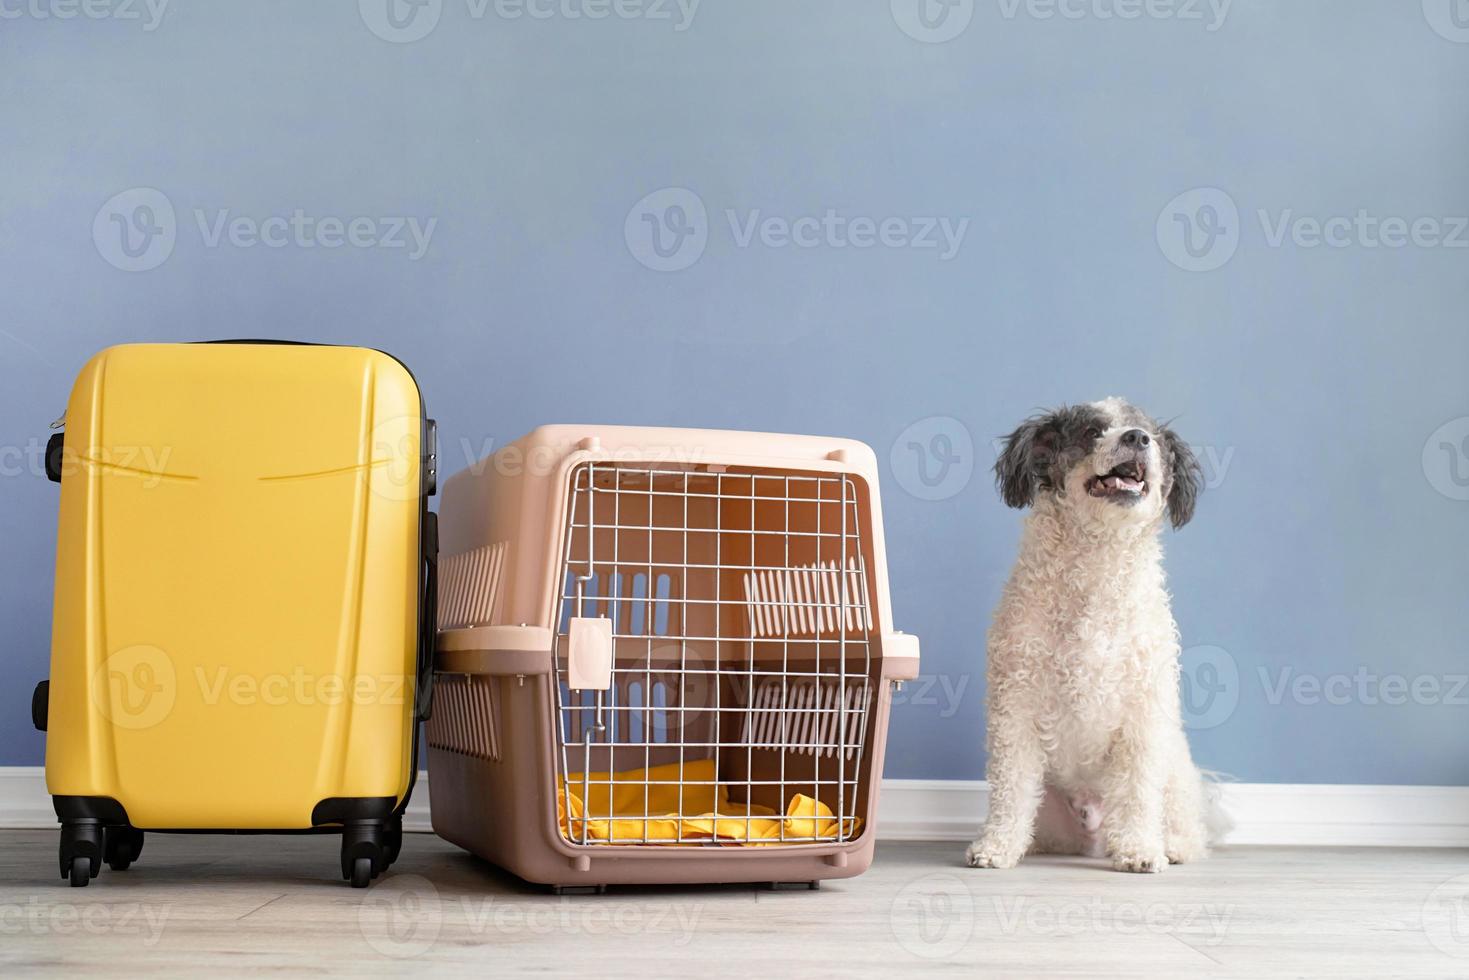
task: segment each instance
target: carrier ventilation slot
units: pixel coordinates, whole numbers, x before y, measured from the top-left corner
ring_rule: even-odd
[[[503,541],[440,560],[440,584],[437,627],[442,630],[488,625],[493,623],[502,582],[507,546]]]
[[[849,558],[844,569],[833,561],[789,569],[752,571],[744,576],[744,586],[750,614],[752,636],[756,638],[823,636],[841,633],[845,619],[845,631],[864,633],[872,629],[866,566],[860,557]],[[846,596],[841,592],[845,582]]]
[[[844,746],[846,760],[851,760],[861,747],[869,703],[869,690],[865,678],[848,678],[843,699],[843,684],[837,680],[791,683],[776,679],[767,680],[758,687],[746,724],[746,739],[753,748],[781,750],[833,759]],[[846,733],[842,733],[844,699]]]
[[[501,757],[496,691],[492,679],[464,675],[438,674],[434,690],[434,711],[427,725],[427,737],[431,747],[485,760],[499,761]]]

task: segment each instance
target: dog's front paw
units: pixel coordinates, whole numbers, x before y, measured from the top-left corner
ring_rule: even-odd
[[[981,837],[970,844],[965,853],[965,864],[973,868],[1010,869],[1017,865],[1021,857],[1021,851],[1002,847],[988,838]]]
[[[1168,855],[1162,850],[1153,851],[1142,849],[1123,849],[1113,856],[1113,868],[1118,871],[1132,873],[1160,873],[1166,869],[1169,863]]]

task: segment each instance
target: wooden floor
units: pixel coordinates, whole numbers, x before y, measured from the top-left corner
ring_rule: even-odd
[[[54,833],[0,830],[0,974],[204,975],[221,971],[531,974],[642,978],[884,976],[921,969],[992,976],[1466,976],[1469,968],[1469,852],[1447,850],[1224,848],[1208,863],[1171,869],[1161,876],[1128,876],[1081,859],[1033,859],[1010,873],[962,868],[962,844],[882,844],[875,867],[864,877],[811,890],[771,892],[745,887],[614,890],[606,896],[555,897],[523,885],[429,835],[409,835],[399,864],[368,891],[354,891],[335,878],[336,842],[329,837],[149,837],[141,861],[126,873],[106,871],[86,889],[71,889],[57,876]]]

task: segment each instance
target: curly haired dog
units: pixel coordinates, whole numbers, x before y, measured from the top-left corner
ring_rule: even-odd
[[[1167,865],[1206,857],[1212,804],[1183,732],[1178,691],[1179,639],[1165,586],[1159,530],[1166,518],[1177,529],[1190,521],[1202,486],[1201,467],[1182,438],[1121,399],[1111,398],[1030,418],[1009,437],[995,469],[998,487],[1008,506],[1032,509],[1024,524],[1020,553],[995,614],[988,642],[988,817],[965,859],[974,868],[1011,868],[1028,852],[1109,856],[1115,869],[1130,872],[1162,872]]]

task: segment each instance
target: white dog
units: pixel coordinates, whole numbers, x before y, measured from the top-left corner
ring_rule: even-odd
[[[1117,871],[1152,872],[1207,856],[1211,802],[1182,728],[1178,690],[1179,639],[1164,581],[1159,531],[1166,517],[1176,529],[1190,521],[1202,483],[1200,466],[1178,435],[1118,398],[1032,417],[1011,435],[995,468],[999,489],[1009,506],[1032,509],[1025,522],[1019,556],[996,612],[988,643],[988,817],[978,839],[969,846],[965,860],[972,867],[1011,868],[1028,852],[1108,855]]]

